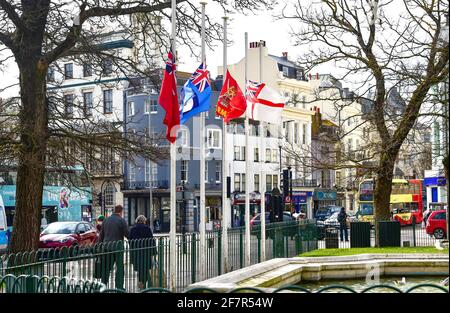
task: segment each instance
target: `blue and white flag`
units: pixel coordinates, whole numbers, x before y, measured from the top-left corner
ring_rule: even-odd
[[[202,63],[196,71],[192,74],[191,78],[187,81],[183,87],[181,92],[182,96],[182,102],[180,108],[180,123],[184,124],[192,117],[201,113],[202,112],[209,111],[210,107],[210,98],[212,93],[211,86],[209,79],[209,74],[204,63]]]

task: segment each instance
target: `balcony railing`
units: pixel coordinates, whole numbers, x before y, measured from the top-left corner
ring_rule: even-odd
[[[318,187],[318,183],[317,180],[313,179],[314,180],[302,179],[294,179],[292,182],[293,187]]]
[[[124,181],[123,184],[123,190],[138,190],[149,189],[150,183],[149,181]],[[169,181],[167,180],[161,180],[157,181],[153,181],[152,183],[153,189],[168,189],[169,187]]]

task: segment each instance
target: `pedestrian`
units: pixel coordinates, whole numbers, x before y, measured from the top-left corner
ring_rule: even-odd
[[[99,215],[97,218],[97,219],[96,223],[97,221],[96,228],[99,233],[101,230],[102,224],[105,219],[106,218],[102,215]]]
[[[138,272],[138,288],[141,290],[146,287],[146,283],[150,281],[150,271],[152,267],[152,261],[155,254],[155,244],[153,234],[150,227],[148,226],[146,217],[143,215],[139,215],[136,219],[135,224],[130,231],[130,253],[131,263],[133,264],[134,270]]]
[[[423,228],[427,227],[426,226],[427,218],[428,220],[429,216],[431,213],[432,212],[430,208],[426,208],[428,209],[423,213]]]
[[[338,223],[339,221],[340,235],[340,240],[343,241],[344,239],[344,233],[345,235],[345,241],[348,241],[348,237],[347,218],[348,217],[347,215],[344,207],[342,207],[340,212],[337,217]]]
[[[109,279],[109,275],[115,263],[116,265],[115,288],[124,290],[123,286],[124,284],[124,246],[123,241],[125,237],[129,238],[129,231],[127,223],[123,218],[123,207],[120,205],[116,205],[114,209],[114,213],[103,221],[98,242],[105,244],[103,252],[104,256],[102,259],[102,283],[108,284]]]

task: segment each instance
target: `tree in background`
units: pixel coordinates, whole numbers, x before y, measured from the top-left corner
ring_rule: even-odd
[[[307,4],[303,1],[293,1],[292,6],[288,5],[282,11],[281,18],[285,18],[298,22],[298,28],[293,28],[292,35],[297,45],[306,46],[310,50],[301,58],[300,63],[308,69],[323,64],[333,64],[341,71],[342,79],[356,83],[355,93],[361,98],[370,99],[371,106],[365,117],[374,128],[379,141],[378,161],[374,170],[376,177],[374,196],[376,230],[380,222],[390,220],[390,197],[395,163],[400,150],[410,131],[418,121],[422,106],[430,99],[429,89],[448,78],[448,39],[443,41],[441,36],[448,12],[448,2],[443,0],[429,1],[416,0],[388,1],[369,0],[365,1],[335,0],[324,0]],[[387,119],[387,100],[393,87],[397,89],[405,104],[403,112],[394,120]],[[379,232],[376,231],[376,246],[379,242]]]
[[[58,61],[67,60],[89,61],[100,68],[106,61],[114,64],[117,71],[128,77],[141,76],[152,78],[159,78],[157,60],[161,60],[161,54],[157,55],[153,49],[146,48],[159,39],[161,51],[168,51],[168,34],[164,26],[170,22],[170,1],[154,0],[147,1],[85,0],[63,1],[39,0],[0,0],[0,71],[8,59],[13,59],[19,70],[19,97],[2,101],[0,147],[2,161],[8,160],[17,164],[16,207],[11,247],[12,253],[38,248],[45,167],[50,164],[68,165],[82,161],[77,159],[77,153],[65,153],[61,147],[73,147],[74,151],[91,152],[95,163],[95,151],[110,149],[120,155],[141,154],[150,159],[157,160],[164,156],[164,152],[138,134],[124,137],[120,125],[96,119],[71,117],[64,109],[63,99],[57,94],[50,94],[47,79],[49,68],[58,66]],[[177,41],[194,51],[200,40],[200,15],[197,0],[177,0]],[[108,31],[124,29],[124,38],[133,39],[139,38],[140,43],[138,59],[124,56],[103,48],[101,39]],[[259,0],[236,0],[230,4],[224,0],[214,0],[215,4],[229,11],[236,10],[243,12],[256,8],[267,8],[273,1]],[[207,32],[207,41],[210,45],[216,39],[220,39],[220,25],[208,19]],[[46,154],[51,155],[47,163]]]

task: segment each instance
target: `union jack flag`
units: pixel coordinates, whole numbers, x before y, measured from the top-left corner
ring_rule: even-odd
[[[207,88],[210,86],[209,76],[209,72],[210,71],[206,70],[206,66],[205,63],[202,63],[199,67],[192,75],[190,79],[192,83],[196,86],[199,91],[202,92]]]
[[[264,83],[259,83],[252,81],[248,80],[250,81],[247,81],[246,92],[247,99],[252,102],[257,102],[257,98],[261,90],[265,85]]]
[[[169,51],[168,55],[168,59],[166,63],[166,70],[170,76],[172,74],[172,70],[176,71],[175,57],[174,56],[172,52],[173,51]]]

